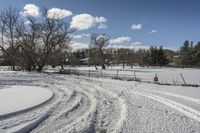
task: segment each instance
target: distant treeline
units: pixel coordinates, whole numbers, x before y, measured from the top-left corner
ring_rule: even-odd
[[[104,67],[105,69],[105,65],[109,66],[112,65],[117,65],[122,64],[123,68],[127,65],[132,67],[137,65],[142,66],[158,66],[163,67],[161,66],[174,67],[200,67],[200,42],[194,45],[193,42],[185,41],[182,46],[177,51],[173,50],[165,49],[164,50],[162,46],[158,47],[151,46],[148,50],[142,49],[137,50],[126,48],[121,48],[117,49],[109,48],[99,48],[98,45],[93,44],[92,43],[88,49],[84,49],[78,50],[72,53],[68,61],[68,64],[72,66],[79,65],[94,65],[97,70],[97,66],[101,65],[103,69]],[[97,41],[92,41],[97,43],[99,41],[95,40]],[[104,52],[99,52],[100,49]],[[96,36],[100,36],[95,34],[94,34]]]

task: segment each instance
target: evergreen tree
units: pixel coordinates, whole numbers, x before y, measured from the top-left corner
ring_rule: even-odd
[[[193,65],[193,61],[192,58],[193,60],[192,55],[192,48],[188,40],[186,40],[183,45],[180,49],[180,56],[179,57],[181,65],[185,67],[189,67]]]
[[[166,55],[165,54],[165,53],[162,46],[161,45],[157,53],[157,59],[158,57],[157,61],[159,62],[157,62],[159,66],[164,66],[168,64],[169,63]]]
[[[197,45],[196,44],[194,48],[192,49],[194,49],[193,52],[193,57],[194,65],[199,66],[200,66],[200,42],[198,42]]]
[[[145,58],[147,58],[147,61],[148,65],[155,66],[156,66],[157,62],[157,48],[152,46],[151,46],[149,50],[149,53],[146,55],[149,56]]]

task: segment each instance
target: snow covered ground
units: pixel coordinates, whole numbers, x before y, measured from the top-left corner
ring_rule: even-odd
[[[12,114],[28,110],[36,106],[38,106],[46,102],[52,98],[53,94],[50,90],[44,89],[40,87],[26,86],[11,86],[10,88],[6,88],[0,89],[0,106],[1,104],[0,113],[0,118],[5,117]]]
[[[18,132],[23,133],[27,132],[38,133],[52,132],[65,133],[124,133],[143,132],[164,133],[173,132],[177,133],[200,132],[200,87],[167,86],[141,82],[116,80],[107,78],[94,78],[81,76],[44,73],[12,72],[4,71],[0,73],[0,90],[4,88],[13,89],[15,88],[8,88],[14,85],[21,86],[35,86],[44,88],[50,90],[54,95],[50,100],[41,105],[26,111],[15,114],[11,114],[6,117],[0,117],[0,132]],[[199,81],[199,77],[195,77],[195,81]],[[160,69],[154,69],[157,71],[165,71]]]

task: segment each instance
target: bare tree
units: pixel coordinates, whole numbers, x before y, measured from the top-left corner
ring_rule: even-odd
[[[21,62],[17,59],[16,58],[16,51],[18,48],[18,46],[16,42],[17,38],[16,37],[17,29],[18,25],[22,22],[20,18],[20,15],[19,10],[15,9],[16,8],[9,7],[9,8],[1,12],[0,17],[0,22],[1,38],[1,42],[0,47],[3,53],[7,55],[10,59],[12,62],[12,69],[15,70],[15,64],[16,62],[20,63]],[[5,50],[8,48],[9,48],[9,51]]]
[[[43,9],[43,18],[44,18],[41,24],[41,38],[38,40],[41,40],[42,45],[41,50],[42,50],[41,53],[40,58],[38,62],[38,71],[41,71],[44,66],[49,55],[53,53],[52,51],[58,47],[63,48],[62,46],[68,44],[71,40],[71,36],[69,35],[75,31],[71,29],[70,29],[68,24],[62,19],[59,19],[49,18],[47,14],[48,9]]]
[[[102,67],[102,69],[106,69],[105,62],[105,58],[104,49],[109,43],[109,41],[110,37],[105,34],[92,34],[91,37],[91,42],[90,46],[91,45],[90,47],[94,49],[96,49],[96,54],[99,54],[100,58],[100,63]]]
[[[89,59],[90,65],[94,65],[96,70],[98,70],[98,67],[97,66],[101,64],[101,56],[100,56],[98,48],[94,47],[90,47],[89,50]]]
[[[64,44],[60,44],[52,50],[52,54],[50,54],[50,56],[48,60],[49,63],[47,63],[53,65],[51,66],[56,66],[56,65],[61,67],[61,69],[64,69],[64,65],[66,64],[66,60],[69,59],[70,55],[71,48],[70,47],[66,42],[66,44],[62,43]]]
[[[128,57],[127,62],[131,67],[132,69],[135,62],[136,64],[136,57],[135,50],[133,49],[129,49],[128,52],[127,59]]]
[[[27,19],[28,19],[29,24],[27,25],[22,25],[18,28],[17,33],[18,31],[18,37],[17,41],[21,50],[19,53],[24,64],[23,64],[27,70],[37,69],[37,71],[41,71],[46,64],[47,64],[48,59],[55,59],[51,61],[59,60],[59,63],[63,69],[63,64],[65,60],[64,58],[67,48],[68,50],[69,45],[68,45],[71,40],[71,35],[75,30],[69,28],[69,25],[62,19],[49,18],[47,14],[48,9],[44,8],[43,7],[42,14],[42,19],[37,19],[29,16]]]
[[[123,70],[125,68],[125,64],[128,62],[128,58],[129,50],[128,49],[120,48],[122,49],[118,49],[117,52],[117,58],[119,63],[122,63],[123,67]]]
[[[66,61],[66,57],[69,47],[69,43],[71,40],[71,35],[75,30],[70,28],[68,24],[63,19],[57,18],[48,18],[48,9],[44,8],[42,10],[42,14],[40,18],[33,17],[29,16],[26,18],[20,18],[20,12],[16,9],[11,7],[1,12],[0,17],[0,40],[1,38],[0,49],[2,50],[3,54],[7,56],[12,61],[13,70],[15,69],[15,65],[21,66],[21,68],[29,71],[34,70],[41,71],[48,62],[47,62],[49,58],[54,56],[54,60],[63,68],[64,62]],[[28,24],[23,22],[26,20]]]

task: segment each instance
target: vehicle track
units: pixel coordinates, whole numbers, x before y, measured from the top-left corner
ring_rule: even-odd
[[[199,122],[200,122],[200,112],[192,108],[180,103],[174,101],[169,99],[165,98],[152,94],[137,92],[135,93],[133,94],[135,94],[143,96],[149,98],[165,105],[170,107],[175,110],[185,115],[190,118],[191,118]]]

